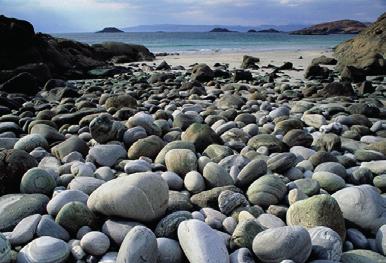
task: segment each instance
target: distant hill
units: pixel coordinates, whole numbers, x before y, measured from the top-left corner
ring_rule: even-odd
[[[215,28],[209,31],[210,32],[234,32],[236,31],[232,31],[226,28]]]
[[[290,33],[292,34],[303,35],[316,35],[339,34],[356,34],[363,30],[363,29],[368,28],[366,24],[358,21],[352,20],[337,20],[339,21],[334,21],[325,23],[317,24],[310,27],[299,30]]]
[[[311,25],[304,24],[296,25],[297,24],[289,25],[267,25],[249,26],[227,25],[186,25],[164,24],[160,24],[158,25],[143,25],[128,27],[121,29],[127,32],[208,32],[214,28],[226,28],[231,31],[246,32],[249,30],[254,30],[256,31],[271,28],[275,29],[282,32],[290,32],[304,28]]]
[[[118,33],[125,32],[117,28],[113,27],[107,27],[101,30],[96,32],[97,33]]]

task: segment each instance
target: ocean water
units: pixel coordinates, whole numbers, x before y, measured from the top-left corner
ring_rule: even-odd
[[[295,50],[299,49],[304,50],[327,49],[333,48],[338,44],[353,37],[353,35],[291,35],[287,33],[244,33],[238,32],[222,33],[186,32],[188,33],[178,32],[154,32],[152,33],[79,33],[53,34],[53,36],[71,39],[89,44],[95,44],[110,41],[114,41],[144,45],[153,52],[177,52],[181,53],[208,52],[232,52],[255,51],[286,50]]]

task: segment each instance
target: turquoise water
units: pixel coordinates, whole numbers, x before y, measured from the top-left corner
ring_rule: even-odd
[[[144,45],[153,52],[231,52],[254,51],[285,50],[294,50],[299,49],[303,50],[322,49],[329,49],[344,41],[353,37],[353,35],[326,35],[314,36],[292,35],[285,33],[240,33],[236,32],[226,33],[205,33],[199,32],[195,33],[167,32],[156,32],[152,33],[85,33],[63,34],[54,34],[54,36],[71,39],[90,44],[94,44],[109,41],[114,41]]]

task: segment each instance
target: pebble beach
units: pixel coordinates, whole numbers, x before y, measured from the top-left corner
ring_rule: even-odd
[[[113,63],[118,67],[124,68],[124,72],[96,78],[59,80],[51,79],[32,95],[13,93],[8,82],[0,87],[0,263],[18,262],[39,263],[84,262],[115,263],[228,263],[279,262],[283,263],[386,262],[386,81],[382,74],[365,75],[348,67],[344,73],[338,70],[339,64],[331,50],[303,50],[199,55],[186,54],[158,57],[152,61]]]

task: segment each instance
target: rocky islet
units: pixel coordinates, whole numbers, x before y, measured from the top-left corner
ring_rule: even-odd
[[[329,260],[347,262],[385,262],[386,204],[383,197],[386,189],[385,147],[386,139],[385,80],[378,77],[367,77],[372,87],[365,93],[361,92],[363,83],[341,81],[339,71],[321,69],[319,64],[336,64],[326,57],[315,60],[305,80],[292,79],[286,74],[287,66],[267,76],[259,71],[259,59],[245,56],[241,68],[249,74],[242,74],[222,65],[213,66],[198,64],[183,70],[164,65],[157,68],[150,63],[144,68],[138,63],[127,64],[127,72],[104,78],[66,81],[50,80],[32,93],[16,94],[8,92],[10,83],[1,87],[0,146],[0,262],[207,262],[301,262]],[[234,75],[249,77],[235,83]],[[24,75],[18,81],[31,77]]]

